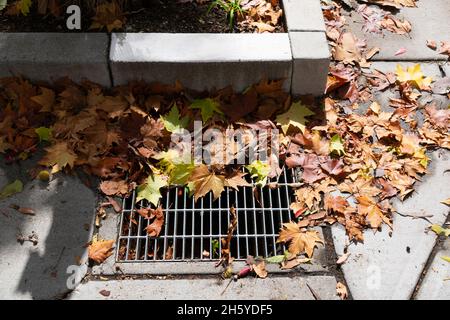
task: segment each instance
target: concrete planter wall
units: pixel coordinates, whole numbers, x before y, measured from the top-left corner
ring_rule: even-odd
[[[0,34],[0,77],[12,75],[22,75],[33,80],[41,80],[48,81],[67,76],[76,81],[86,78],[106,86],[119,85],[134,80],[156,81],[166,83],[174,83],[177,79],[187,87],[198,90],[217,88],[233,85],[236,90],[242,90],[263,78],[274,79],[285,79],[285,90],[291,90],[292,94],[309,94],[320,95],[324,92],[329,61],[329,52],[325,34],[325,27],[319,0],[283,0],[288,33],[279,34],[179,34],[157,33],[113,33],[110,39],[107,34],[93,33],[69,33],[65,34],[45,33],[16,33]]]

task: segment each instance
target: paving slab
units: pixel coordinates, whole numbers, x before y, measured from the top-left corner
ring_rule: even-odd
[[[447,60],[448,56],[442,55],[426,46],[427,40],[433,40],[438,43],[441,41],[450,41],[450,0],[422,0],[417,2],[417,8],[402,8],[396,15],[396,17],[404,17],[411,23],[412,29],[409,35],[399,35],[388,32],[382,34],[366,33],[362,31],[363,19],[359,13],[352,11],[351,16],[346,18],[349,25],[349,29],[359,38],[366,39],[369,47],[375,46],[380,48],[380,52],[371,59],[374,60],[409,60],[413,61],[426,60]],[[401,48],[405,48],[407,52],[399,56],[394,55]]]
[[[422,282],[419,290],[415,298],[418,300],[446,300],[450,299],[450,262],[444,260],[442,257],[450,257],[450,237],[444,242],[441,249],[436,254]]]
[[[309,32],[312,31],[325,31],[325,24],[321,8],[321,0],[283,0],[283,6],[286,19],[286,23],[289,31],[305,31]]]
[[[67,297],[71,300],[186,300],[305,300],[311,300],[315,299],[307,285],[308,284],[322,300],[336,300],[336,279],[331,276],[311,276],[309,277],[276,277],[263,279],[249,278],[241,279],[237,282],[232,282],[229,287],[225,290],[229,282],[216,279],[193,279],[159,280],[150,279],[140,280],[129,280],[91,281],[81,285]],[[100,294],[102,290],[110,291],[110,295],[106,297]]]
[[[346,281],[354,299],[362,300],[385,299],[408,299],[412,296],[413,292],[436,241],[436,235],[427,229],[431,224],[423,219],[414,219],[395,214],[392,235],[389,228],[384,226],[382,232],[365,231],[363,244],[351,244],[347,249],[352,255],[342,267]],[[403,202],[395,201],[394,206],[399,213],[417,215],[430,214],[434,216],[430,220],[434,223],[443,224],[449,212],[449,207],[439,202],[448,197],[448,186],[450,182],[450,152],[441,150],[434,152],[431,156],[432,161],[429,167],[429,172],[423,179],[421,183],[417,183],[415,193]],[[343,228],[339,226],[333,226],[332,233],[337,255],[342,255],[348,241]]]
[[[0,299],[14,300],[19,299],[51,299],[61,297],[75,287],[88,270],[84,263],[87,259],[86,243],[90,240],[96,204],[96,198],[93,192],[81,183],[79,179],[67,176],[57,176],[49,183],[44,183],[40,181],[27,181],[27,171],[36,164],[32,161],[26,161],[18,165],[10,165],[0,164],[0,188],[18,178],[24,182],[24,191],[0,201]],[[13,204],[32,208],[35,212],[34,216],[24,215],[9,207]],[[39,241],[35,246],[30,242],[19,243],[17,239],[20,235],[27,237],[33,234],[37,235]]]
[[[242,90],[264,78],[273,79],[285,79],[284,86],[286,90],[290,90],[292,69],[292,56],[288,34],[284,33],[272,34],[193,34],[141,33],[112,33],[110,57],[112,74],[114,85],[122,85],[134,80],[144,80],[148,82],[160,82],[168,84],[173,84],[178,81],[188,88],[201,91],[214,88],[219,89],[231,85],[238,91]]]
[[[107,51],[109,44],[108,34],[98,33],[0,33],[0,77],[23,76],[34,81],[40,81],[51,82],[67,76],[77,82],[86,79],[96,82],[107,87],[111,86],[108,68]]]

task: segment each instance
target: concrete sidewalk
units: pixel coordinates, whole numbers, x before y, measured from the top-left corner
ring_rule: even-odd
[[[364,20],[360,14],[354,11],[350,14],[346,16],[350,29],[355,36],[360,39],[367,39],[368,47],[380,47],[380,52],[372,58],[372,61],[384,61],[388,60],[399,61],[437,61],[435,60],[445,61],[449,57],[438,53],[438,50],[432,50],[426,46],[427,40],[434,40],[438,45],[440,41],[450,41],[450,0],[421,0],[416,2],[417,8],[412,7],[401,8],[395,16],[397,18],[404,18],[410,22],[412,27],[410,34],[404,35],[398,35],[387,31],[382,34],[366,33],[362,30]],[[394,54],[401,48],[407,49],[405,53],[397,56]],[[380,7],[373,6],[375,9]]]
[[[336,279],[331,276],[308,276],[306,277],[276,277],[264,279],[248,278],[233,282],[227,287],[229,280],[220,281],[219,279],[199,279],[155,280],[131,280],[91,281],[73,291],[67,298],[71,300],[145,300],[312,300],[316,299],[309,288],[322,300],[335,300],[340,298],[336,295]]]

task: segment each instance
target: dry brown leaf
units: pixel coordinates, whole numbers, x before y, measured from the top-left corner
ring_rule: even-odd
[[[296,267],[301,264],[308,263],[312,260],[309,258],[295,258],[285,261],[284,260],[281,264],[281,269],[283,270],[287,270],[292,269]]]
[[[258,33],[263,33],[268,32],[270,33],[274,31],[275,29],[276,28],[266,23],[262,22],[252,22],[251,25],[257,28]]]
[[[336,262],[337,265],[341,265],[345,263],[351,254],[352,253],[346,253],[341,256],[340,256]]]
[[[418,0],[358,0],[371,4],[375,4],[388,7],[399,9],[403,6],[404,7],[416,7],[416,1]]]
[[[410,33],[411,29],[412,29],[411,25],[409,21],[405,19],[402,20],[398,19],[391,15],[384,17],[384,20],[382,20],[381,25],[386,29],[393,33],[395,33],[401,35]]]
[[[53,90],[48,89],[44,87],[40,87],[41,91],[41,95],[31,97],[31,100],[37,103],[42,106],[40,112],[51,112],[53,107],[55,103],[55,94]]]
[[[239,190],[239,187],[249,187],[252,185],[243,178],[245,177],[246,173],[238,171],[229,176],[226,177],[224,181],[224,186],[226,187],[230,187],[236,190]]]
[[[25,207],[23,207],[16,205],[13,204],[9,207],[25,215],[30,215],[34,216],[35,214],[35,213],[34,209]]]
[[[427,40],[427,43],[426,44],[430,49],[435,50],[437,49],[437,46],[436,41],[432,40]]]
[[[440,45],[439,53],[442,54],[450,56],[450,41],[442,41],[441,40]]]
[[[370,197],[366,196],[357,197],[358,205],[358,213],[363,216],[365,216],[370,225],[374,229],[378,229],[383,222],[387,224],[392,227],[390,220],[383,212],[374,199]]]
[[[325,209],[331,212],[341,213],[344,214],[346,210],[349,206],[349,204],[347,200],[341,196],[334,196],[336,197],[327,194],[325,197],[324,201]]]
[[[96,240],[96,238],[88,248],[88,253],[89,259],[90,259],[97,263],[102,263],[109,257],[113,254],[113,246],[115,242],[114,240]]]
[[[280,232],[277,242],[289,243],[289,252],[294,255],[305,253],[310,259],[313,255],[314,249],[318,243],[322,243],[324,242],[320,239],[318,231],[314,230],[302,231],[297,224],[293,222],[289,222],[284,224]]]
[[[193,189],[195,201],[209,193],[211,191],[215,199],[219,198],[225,186],[225,177],[222,175],[217,175],[213,172],[210,172],[207,166],[203,164],[201,164],[194,169],[187,182],[191,182],[193,185]]]
[[[149,220],[153,219],[153,220],[145,229],[149,237],[158,237],[164,225],[165,220],[163,211],[162,206],[157,207],[159,208],[153,209],[148,209],[148,211],[147,216]]]
[[[263,279],[267,278],[268,274],[267,270],[266,269],[266,265],[264,261],[262,261],[257,264],[253,264],[252,267],[252,268],[255,273],[259,278]]]
[[[104,194],[108,196],[121,195],[126,195],[128,192],[128,185],[125,180],[115,181],[109,180],[111,181],[103,181],[100,185],[100,189]]]
[[[109,33],[116,29],[122,29],[126,20],[125,15],[124,15],[116,1],[112,1],[114,2],[104,3],[97,6],[96,15],[92,19],[92,23],[89,29],[101,29],[106,27]]]
[[[117,213],[120,213],[122,210],[122,208],[120,204],[114,199],[108,196],[107,198],[109,203]]]
[[[343,283],[339,282],[338,282],[336,286],[336,290],[337,294],[341,299],[342,300],[344,300],[348,298],[348,293],[347,288]]]

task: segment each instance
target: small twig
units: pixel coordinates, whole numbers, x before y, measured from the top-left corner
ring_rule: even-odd
[[[306,281],[306,284],[311,293],[315,299],[316,300],[321,300],[321,299],[317,292],[311,288],[309,284]]]
[[[284,183],[282,184],[275,182],[271,183],[270,182],[267,186],[271,189],[274,189],[280,186],[281,185],[285,185],[292,188],[299,188],[305,185],[303,184],[305,183]]]
[[[228,283],[224,289],[221,293],[221,295],[223,295],[230,285],[234,279],[235,278],[231,277]]]
[[[227,237],[222,239],[222,257],[220,261],[216,264],[216,267],[223,265],[227,266],[230,265],[231,260],[230,251],[230,245],[233,234],[237,226],[237,218],[236,209],[233,207],[230,208],[231,219],[230,224],[228,228],[227,235]]]
[[[427,218],[430,218],[434,216],[432,215],[419,215],[407,214],[403,214],[399,212],[396,213],[400,215],[400,216],[407,217],[409,217],[413,219],[423,219],[429,222],[429,223],[433,223]]]
[[[136,14],[146,10],[146,8],[142,8],[134,11],[126,12],[125,15],[127,15]]]

